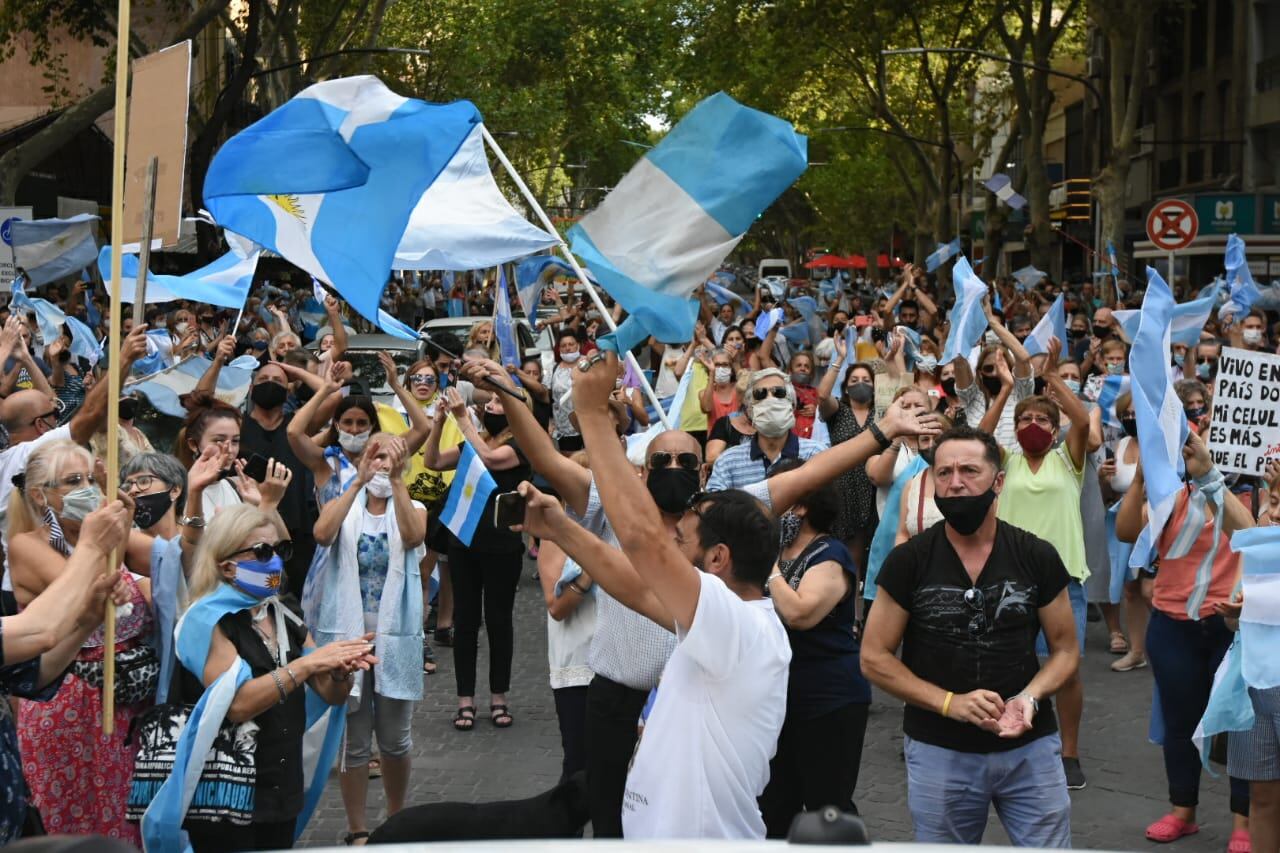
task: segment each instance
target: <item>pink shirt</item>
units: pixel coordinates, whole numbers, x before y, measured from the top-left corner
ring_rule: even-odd
[[[1174,619],[1187,620],[1186,605],[1194,587],[1197,568],[1211,546],[1214,522],[1211,512],[1206,514],[1205,525],[1185,556],[1177,559],[1161,558],[1154,583],[1152,604],[1157,610]],[[1218,550],[1212,565],[1209,588],[1199,613],[1201,619],[1214,615],[1214,604],[1228,602],[1239,570],[1239,556],[1231,550],[1227,536],[1220,533]],[[1159,539],[1158,550],[1162,554],[1167,552],[1179,530],[1186,524],[1189,494],[1192,487],[1188,484],[1178,496],[1173,512]]]

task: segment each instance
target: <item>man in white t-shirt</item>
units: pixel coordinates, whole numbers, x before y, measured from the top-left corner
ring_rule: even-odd
[[[627,460],[609,417],[608,401],[618,369],[615,355],[589,358],[574,374],[574,401],[599,496],[622,551],[614,549],[567,518],[556,501],[523,484],[527,498],[526,529],[556,541],[582,565],[592,567],[592,579],[628,607],[676,634],[677,645],[664,670],[655,701],[627,778],[623,804],[623,829],[625,838],[764,838],[765,828],[756,802],[765,785],[785,711],[790,649],[786,633],[762,589],[776,559],[779,537],[777,520],[759,499],[739,490],[696,494],[670,538],[655,500]]]

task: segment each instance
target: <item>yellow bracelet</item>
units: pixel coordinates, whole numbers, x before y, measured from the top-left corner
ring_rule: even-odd
[[[944,718],[949,716],[949,709],[955,693],[948,691],[941,708],[941,714]]]

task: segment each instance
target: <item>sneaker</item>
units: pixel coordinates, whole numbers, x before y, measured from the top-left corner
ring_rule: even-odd
[[[1144,654],[1130,650],[1111,664],[1111,669],[1116,672],[1126,672],[1147,667],[1147,661]]]
[[[1078,758],[1062,756],[1062,761],[1067,783],[1068,790],[1080,790],[1086,788],[1086,781]]]

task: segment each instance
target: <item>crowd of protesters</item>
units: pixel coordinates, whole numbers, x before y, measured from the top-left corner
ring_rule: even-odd
[[[1196,347],[1173,345],[1168,368],[1192,431],[1184,448],[1186,479],[1149,565],[1131,570],[1129,551],[1148,521],[1133,395],[1107,393],[1109,377],[1127,375],[1131,342],[1113,312],[1143,303],[1130,283],[991,282],[982,347],[945,364],[950,287],[909,264],[896,278],[755,283],[736,293],[700,288],[700,316],[690,342],[641,345],[638,372],[601,345],[609,324],[573,286],[549,285],[529,326],[549,341],[546,354],[506,352],[493,321],[493,282],[410,274],[387,285],[382,307],[415,326],[446,314],[473,319],[465,334],[434,332],[410,364],[377,356],[391,396],[375,399],[348,359],[352,336],[371,327],[331,296],[317,307],[312,283],[258,285],[240,313],[187,302],[154,306],[96,361],[73,353],[69,329],[49,333],[34,314],[0,310],[0,520],[5,560],[0,719],[0,842],[38,833],[100,834],[140,844],[154,767],[139,757],[158,709],[193,705],[242,663],[215,747],[249,765],[247,802],[194,799],[182,822],[196,851],[292,847],[307,794],[303,741],[311,719],[304,692],[347,710],[338,777],[351,846],[369,840],[368,784],[380,776],[390,816],[409,806],[413,722],[425,690],[454,689],[457,738],[482,725],[518,731],[521,698],[511,693],[515,600],[526,559],[534,559],[547,608],[548,676],[561,733],[565,780],[583,771],[594,838],[784,838],[797,814],[832,805],[853,813],[873,685],[902,704],[909,808],[918,841],[980,844],[992,804],[1015,845],[1071,846],[1071,792],[1088,785],[1091,744],[1079,667],[1089,610],[1102,614],[1116,672],[1153,670],[1170,811],[1146,817],[1145,838],[1167,843],[1197,832],[1201,759],[1192,739],[1240,617],[1240,558],[1227,544],[1235,530],[1280,523],[1280,462],[1255,478],[1219,473],[1207,451],[1214,381],[1223,346],[1276,353],[1276,317],[1257,310],[1228,324],[1211,317]],[[1231,800],[1201,810],[1235,820],[1228,853],[1280,849],[1280,688],[1253,689],[1254,729],[1231,736]],[[187,416],[170,430],[134,388],[160,354],[165,364],[206,357],[208,370],[181,398]],[[445,506],[467,446],[497,484],[468,543],[444,522]],[[55,284],[40,296],[105,336],[110,313],[99,286]],[[120,359],[120,496],[104,495],[109,359]],[[1065,297],[1067,336],[1028,351],[1028,338],[1059,294]],[[247,389],[229,393],[218,377],[237,356],[256,360]],[[102,733],[104,659],[115,655],[114,732]],[[499,527],[493,505],[499,493],[522,496],[523,523]],[[209,620],[200,655],[188,653],[180,625]],[[453,653],[453,687],[428,679],[443,648]],[[663,430],[641,386],[652,383],[676,429]],[[114,650],[101,628],[107,598],[116,605]],[[487,684],[476,684],[481,628],[488,644]],[[255,722],[252,755],[238,737]]]

